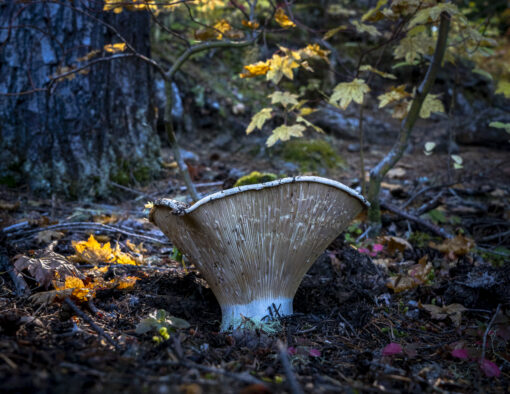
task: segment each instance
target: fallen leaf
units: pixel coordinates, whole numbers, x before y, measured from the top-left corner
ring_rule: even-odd
[[[489,360],[485,359],[483,359],[480,363],[480,368],[484,373],[487,377],[499,377],[501,373],[500,369],[499,368],[496,364]]]
[[[456,327],[460,326],[462,316],[462,312],[467,309],[462,305],[457,303],[446,306],[439,307],[438,305],[426,304],[422,305],[423,309],[427,310],[431,315],[432,319],[439,320],[443,320],[448,317],[453,322]]]
[[[410,250],[414,250],[411,244],[406,240],[402,238],[393,236],[383,236],[385,237],[381,237],[381,242],[387,246],[387,250],[390,255],[393,255],[397,250],[402,253],[406,249]]]
[[[84,278],[83,274],[71,263],[63,256],[52,251],[46,250],[40,253],[34,257],[29,257],[22,255],[15,256],[14,266],[17,271],[20,272],[26,269],[35,279],[43,287],[47,288],[56,277],[64,277],[67,275],[74,276],[80,278]]]
[[[41,231],[37,234],[35,238],[37,243],[49,243],[53,240],[57,240],[61,239],[64,235],[64,233],[58,231],[52,230],[44,230],[46,231]]]
[[[0,200],[0,210],[4,210],[11,211],[15,210],[19,208],[20,204],[19,202],[13,203],[8,202],[3,200]]]
[[[453,351],[452,349],[451,355],[456,358],[458,358],[462,360],[468,360],[469,357],[466,349],[454,349]]]
[[[395,293],[397,293],[408,290],[413,289],[426,282],[430,273],[432,272],[432,264],[429,262],[427,262],[427,255],[426,255],[420,259],[418,263],[410,267],[406,275],[401,275],[395,276],[390,278],[387,284],[386,284],[388,288],[393,289]]]
[[[443,253],[448,254],[452,253],[457,256],[464,256],[475,246],[475,242],[471,239],[462,235],[457,235],[456,237],[443,241],[441,244],[437,245],[434,243],[429,244],[431,247],[438,250]]]
[[[321,356],[321,352],[317,349],[312,348],[312,349],[309,350],[308,354],[312,357],[319,357]]]
[[[383,350],[382,352],[382,356],[390,356],[403,353],[403,350],[401,345],[396,343],[391,343],[387,345],[386,345]]]

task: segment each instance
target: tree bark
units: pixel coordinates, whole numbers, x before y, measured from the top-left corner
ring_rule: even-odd
[[[150,57],[150,16],[144,12],[123,12],[119,14],[102,12],[102,1],[85,0],[78,2],[65,2],[38,1],[28,2],[0,1],[0,177],[0,183],[15,185],[26,183],[32,192],[43,194],[59,193],[68,197],[88,197],[108,194],[110,180],[120,184],[146,181],[159,172],[159,140],[154,127],[152,76],[153,69],[147,63],[133,57],[94,63],[87,73],[78,73],[53,85],[50,91],[43,89],[51,86],[51,78],[70,67],[83,64],[79,59],[94,50],[102,51],[96,57],[111,55],[103,51],[103,45],[121,42],[116,33],[120,33],[138,53]],[[21,95],[12,93],[29,92],[35,89],[40,91]],[[106,25],[114,26],[115,32]]]

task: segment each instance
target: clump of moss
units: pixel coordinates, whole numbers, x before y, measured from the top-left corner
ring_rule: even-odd
[[[268,182],[278,179],[278,175],[271,173],[261,173],[257,171],[254,171],[248,175],[242,177],[238,179],[234,185],[234,187]]]
[[[285,160],[299,165],[301,171],[305,172],[312,171],[316,171],[321,168],[328,168],[341,167],[345,165],[343,160],[334,150],[328,142],[320,139],[307,140],[299,139],[295,139],[287,142],[283,145],[281,156]]]

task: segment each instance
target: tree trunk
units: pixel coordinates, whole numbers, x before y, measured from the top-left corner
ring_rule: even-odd
[[[119,14],[102,12],[102,2],[85,0],[78,2],[65,1],[58,4],[41,1],[28,2],[0,1],[0,168],[0,183],[12,185],[27,183],[31,191],[42,194],[58,193],[70,197],[80,197],[107,195],[111,180],[121,184],[147,181],[159,171],[159,139],[155,131],[152,98],[152,70],[150,65],[133,57],[96,63],[91,66],[88,73],[79,73],[54,85],[50,92],[44,90],[22,95],[8,95],[48,87],[51,77],[63,73],[64,68],[84,63],[78,59],[95,50],[102,50],[104,45],[120,42],[118,36],[99,21],[111,24],[141,55],[150,56],[150,16],[144,12],[123,12]],[[103,52],[95,57],[111,55]]]

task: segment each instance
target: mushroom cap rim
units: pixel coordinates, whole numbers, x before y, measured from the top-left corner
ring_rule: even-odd
[[[256,191],[278,186],[284,184],[299,182],[313,182],[328,185],[336,188],[345,192],[359,200],[366,208],[370,207],[370,203],[360,194],[353,189],[337,181],[326,178],[314,176],[294,176],[263,183],[240,186],[220,191],[209,195],[199,200],[189,207],[183,210],[183,213],[188,214],[192,212],[201,206],[209,202],[240,193],[248,191],[256,190]],[[154,206],[168,206],[168,199],[163,198],[154,202]]]

